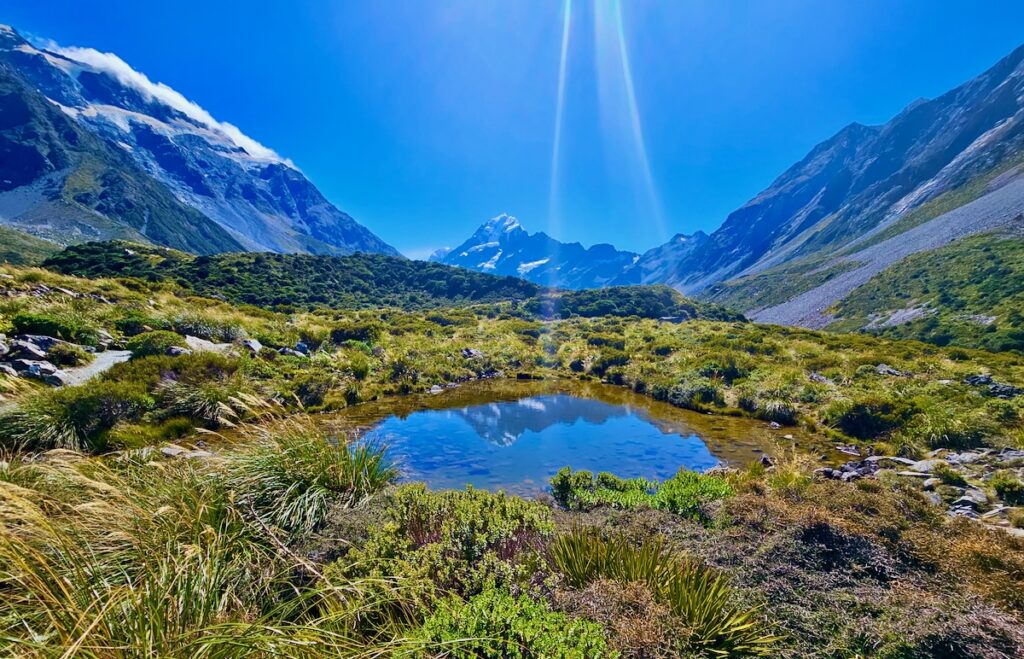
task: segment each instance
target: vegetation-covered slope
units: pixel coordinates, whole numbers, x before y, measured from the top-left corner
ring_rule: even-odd
[[[500,302],[523,303],[521,313],[544,318],[603,315],[741,320],[742,316],[710,303],[695,302],[666,287],[623,287],[578,291],[551,291],[520,279],[479,273],[445,264],[406,260],[388,256],[360,254],[345,257],[271,254],[267,253],[232,253],[197,257],[172,250],[118,242],[75,245],[45,261],[45,267],[67,274],[90,277],[133,277],[153,282],[172,281],[196,293],[268,308],[305,309],[320,307],[347,309],[386,307],[418,309]]]
[[[40,263],[48,257],[59,251],[60,247],[54,243],[37,238],[29,234],[0,225],[0,262],[16,265],[34,265]]]
[[[842,330],[866,329],[874,333],[896,338],[911,338],[939,344],[981,348],[993,351],[1024,350],[1024,239],[1020,235],[986,234],[960,240],[940,249],[915,255],[879,274],[836,305],[833,329]]]

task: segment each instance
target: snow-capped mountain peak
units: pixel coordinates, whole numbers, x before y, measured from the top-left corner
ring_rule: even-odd
[[[605,285],[635,261],[637,254],[617,250],[610,245],[602,244],[586,248],[578,243],[562,243],[541,232],[530,234],[512,215],[502,213],[482,224],[467,241],[445,253],[432,255],[431,260],[484,272],[520,277],[537,283],[572,288],[590,288]]]

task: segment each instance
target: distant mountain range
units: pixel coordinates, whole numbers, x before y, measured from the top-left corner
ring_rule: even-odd
[[[165,85],[154,83],[114,55],[89,49],[34,46],[8,26],[0,26],[0,223],[62,244],[113,238],[145,241],[199,253],[239,250],[347,254],[359,251],[398,255],[397,251],[329,202],[296,167],[229,124],[216,121],[205,110]]]
[[[629,284],[668,284],[682,291],[732,305],[758,320],[823,328],[834,321],[834,305],[886,269],[913,254],[939,248],[965,236],[993,232],[993,241],[1024,230],[1024,45],[984,73],[936,99],[916,101],[887,123],[876,127],[852,123],[814,149],[741,208],[730,214],[720,228],[709,235],[680,236],[639,256],[602,244],[586,250],[577,244],[564,245],[543,234],[528,234],[505,215],[487,223],[462,245],[438,257],[443,262],[482,271],[496,271],[569,287]]]
[[[514,217],[502,214],[484,223],[467,241],[452,249],[440,250],[431,256],[431,260],[483,272],[519,277],[536,283],[577,289],[602,287],[612,283],[637,261],[639,255],[631,252],[621,251],[608,244],[598,244],[586,249],[580,243],[563,243],[542,232],[529,234]]]

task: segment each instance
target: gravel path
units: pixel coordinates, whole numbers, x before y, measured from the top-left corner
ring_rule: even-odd
[[[93,377],[102,373],[119,363],[127,361],[131,356],[131,352],[126,350],[109,350],[97,353],[94,360],[87,365],[66,369],[64,371],[68,385],[78,385],[84,383]]]
[[[1019,178],[975,200],[894,237],[850,255],[832,260],[829,266],[851,261],[862,263],[860,267],[838,275],[828,282],[794,297],[781,304],[752,312],[748,316],[758,322],[800,326],[815,329],[823,328],[833,320],[826,310],[886,268],[914,253],[936,249],[960,238],[1013,225],[1024,225],[1018,218],[1024,211],[1024,178]]]

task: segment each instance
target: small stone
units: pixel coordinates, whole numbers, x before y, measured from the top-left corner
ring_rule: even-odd
[[[792,440],[794,439],[794,435],[790,434],[786,434],[782,436],[784,437],[783,438],[788,440]]]
[[[308,345],[302,341],[298,341],[295,345],[294,350],[303,354],[308,354],[309,350]]]
[[[980,506],[986,505],[988,502],[988,496],[982,491],[976,488],[966,488],[963,497],[972,501],[976,504]]]
[[[967,507],[959,507],[954,505],[949,511],[949,515],[956,517],[956,516],[965,517],[972,519],[978,519],[978,513],[973,508]]]
[[[245,348],[252,354],[258,354],[263,346],[258,340],[251,338],[241,340],[241,345]]]
[[[927,460],[924,460],[911,464],[908,468],[913,471],[928,473],[933,471],[944,462],[942,460],[932,459]]]
[[[773,421],[769,423],[769,428],[775,430],[781,429],[782,427],[780,423],[776,422]]]
[[[166,354],[169,356],[175,357],[180,356],[192,354],[192,351],[186,348],[179,346],[172,346],[167,349]]]
[[[475,359],[482,358],[484,355],[480,350],[472,348],[464,348],[461,352],[462,357],[469,359]]]
[[[926,491],[930,491],[934,490],[937,486],[941,485],[942,481],[937,478],[928,478],[923,482],[923,487]]]
[[[766,468],[770,468],[774,466],[772,459],[767,455],[761,455],[760,460],[759,458],[759,463]]]
[[[855,471],[851,471],[849,472],[844,472],[839,478],[844,482],[851,482],[859,479],[862,477],[861,474]]]
[[[442,386],[435,384],[430,388],[429,393],[432,394],[437,394],[441,393],[445,390]]]
[[[943,503],[942,497],[938,494],[933,492],[929,492],[925,495],[929,502],[936,506],[941,506]]]
[[[877,365],[875,370],[879,375],[901,377],[905,375],[903,372],[896,369],[884,363],[882,363]]]
[[[0,363],[0,374],[6,375],[10,377],[17,377],[18,373],[10,364]]]
[[[808,374],[808,379],[813,382],[823,384],[833,385],[834,383],[832,380],[816,372],[812,372]]]
[[[994,508],[988,512],[984,513],[981,517],[984,519],[993,519],[997,517],[1005,517],[1010,507],[1001,505]]]
[[[988,385],[988,394],[994,397],[1005,399],[1011,399],[1024,394],[1024,389],[1007,384],[997,383]]]
[[[953,453],[946,456],[946,461],[955,464],[971,464],[976,462],[984,456],[984,453],[970,452],[963,452],[959,453]]]
[[[52,373],[42,376],[42,380],[45,384],[56,387],[64,386],[68,384],[68,380],[66,374],[62,371],[58,370]]]
[[[993,383],[993,379],[990,375],[982,374],[969,376],[964,379],[964,383],[971,386],[981,386],[988,385]]]
[[[309,356],[307,354],[290,348],[284,347],[286,348],[281,348],[278,352],[282,355],[300,358],[306,358]]]
[[[174,445],[168,445],[160,449],[161,454],[167,457],[176,457],[186,452],[184,448]]]

